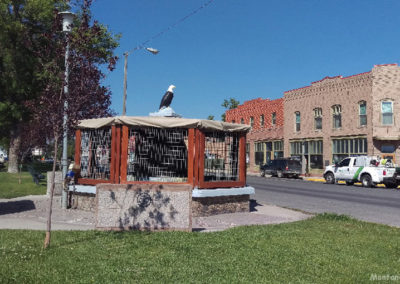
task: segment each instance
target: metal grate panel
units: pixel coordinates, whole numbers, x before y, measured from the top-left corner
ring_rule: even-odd
[[[164,129],[148,127],[146,128],[129,128],[127,172],[127,181],[146,181],[169,182],[187,182],[187,159],[188,133],[188,129]]]
[[[81,152],[80,165],[81,167],[80,174],[82,178],[95,179],[103,179],[107,180],[110,179],[110,171],[111,149],[111,128],[100,128],[102,129],[86,130],[81,130]]]
[[[204,172],[204,182],[221,181],[239,181],[239,133],[211,132],[207,132],[205,135],[205,149]]]

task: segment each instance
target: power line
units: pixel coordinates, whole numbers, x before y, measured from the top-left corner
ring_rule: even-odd
[[[124,70],[123,93],[123,107],[122,116],[126,115],[126,109],[127,87],[127,68],[128,58],[129,54],[136,50],[140,49],[144,49],[147,44],[151,41],[159,37],[167,32],[176,26],[197,13],[201,10],[203,9],[213,2],[215,0],[210,0],[201,5],[201,6],[177,21],[170,25],[166,28],[161,31],[134,48],[124,53]],[[147,48],[146,49],[154,54],[158,53],[158,51],[154,49],[150,50],[151,49]]]
[[[128,54],[136,50],[144,48],[149,42],[161,36],[179,24],[183,22],[192,16],[196,14],[201,10],[205,8],[213,2],[215,0],[209,0],[196,9],[192,11],[192,12],[181,18],[158,33],[148,39],[139,45],[125,53],[129,53]]]

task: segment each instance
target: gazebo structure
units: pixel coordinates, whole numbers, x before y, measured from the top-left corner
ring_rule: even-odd
[[[116,226],[100,222],[101,216],[110,202],[102,199],[102,192],[106,192],[104,196],[112,198],[118,205],[119,211],[123,207],[128,211],[133,208],[142,212],[146,210],[144,205],[155,204],[155,200],[161,200],[160,194],[183,192],[189,197],[187,206],[183,210],[189,209],[188,216],[204,216],[221,213],[249,211],[249,195],[254,193],[254,189],[246,185],[246,134],[250,126],[207,120],[166,117],[137,117],[119,116],[106,118],[84,120],[79,123],[76,130],[75,163],[80,169],[74,188],[71,193],[72,207],[90,207],[98,214],[98,227],[118,228],[143,228],[147,220],[133,225],[135,214],[125,215],[131,221],[121,222]],[[174,210],[182,205],[182,196],[167,195],[164,199],[171,203],[175,199]],[[130,197],[136,205],[126,203],[126,195],[131,191],[137,194]],[[155,228],[168,228],[172,227],[162,223],[149,226]],[[122,188],[125,195],[119,202],[115,192],[121,192]],[[158,192],[158,196],[149,194],[151,190]],[[88,200],[96,201],[88,206]],[[139,197],[139,193],[148,195]],[[159,209],[165,205],[156,205]],[[121,201],[125,204],[120,206]]]

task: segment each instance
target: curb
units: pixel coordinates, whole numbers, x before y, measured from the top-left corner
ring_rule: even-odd
[[[325,182],[325,179],[321,178],[307,178],[303,177],[303,180],[317,182]]]
[[[325,179],[321,178],[304,178],[303,176],[303,180],[305,180],[315,182],[325,182]],[[377,184],[376,187],[380,187],[385,188],[385,185],[383,184]],[[338,181],[337,184],[345,184],[345,181]],[[361,185],[361,183],[359,182],[355,183],[353,184],[355,185]]]

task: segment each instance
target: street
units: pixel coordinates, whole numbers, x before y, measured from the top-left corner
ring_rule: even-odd
[[[247,176],[247,183],[255,188],[255,194],[252,198],[261,203],[266,203],[300,210],[312,213],[319,213],[328,212],[340,214],[345,214],[361,220],[400,227],[400,189],[372,188],[364,188],[360,186],[349,186],[340,184],[332,185],[320,182],[304,181],[300,179],[277,178],[273,177],[264,178],[252,176]]]

